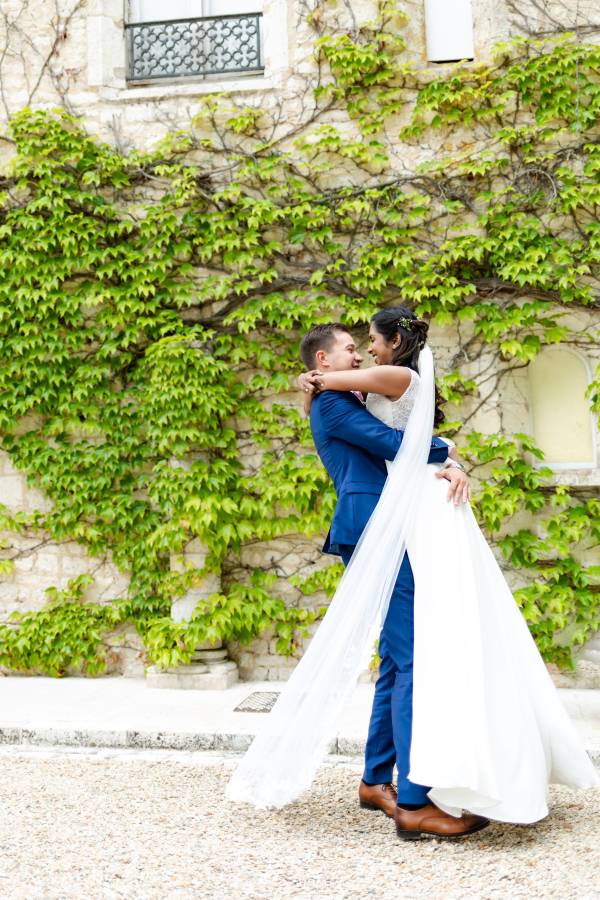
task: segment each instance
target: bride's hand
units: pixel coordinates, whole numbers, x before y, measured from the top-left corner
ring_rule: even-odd
[[[448,467],[434,473],[439,478],[444,478],[450,482],[447,498],[450,502],[452,499],[457,507],[461,502],[465,503],[471,500],[471,489],[467,474],[460,469],[453,467]]]
[[[311,395],[313,395],[319,391],[321,387],[319,376],[323,374],[318,370],[312,370],[302,374],[298,378],[298,383],[300,390]]]
[[[300,390],[304,392],[304,400],[303,404],[304,414],[307,418],[309,416],[313,397],[319,392],[319,386],[316,384],[314,379],[316,375],[320,374],[317,370],[313,370],[302,374],[298,377],[298,385]]]

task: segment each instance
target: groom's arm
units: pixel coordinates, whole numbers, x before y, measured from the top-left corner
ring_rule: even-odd
[[[328,434],[365,449],[374,455],[389,460],[393,460],[401,444],[404,435],[402,431],[390,428],[358,404],[354,398],[342,392],[327,391],[320,395],[319,406],[319,413]],[[448,456],[448,446],[442,439],[433,437],[429,454],[428,462],[445,462]]]

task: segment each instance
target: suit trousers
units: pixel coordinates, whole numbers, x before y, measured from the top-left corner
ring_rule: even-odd
[[[414,620],[414,579],[408,555],[405,555],[390,600],[388,611],[382,629],[379,642],[380,669],[376,684],[366,746],[363,780],[369,784],[392,783],[394,763],[397,767],[398,803],[416,804],[429,802],[426,794],[431,788],[408,781],[412,723]],[[355,547],[341,544],[340,551],[343,562],[347,566]]]

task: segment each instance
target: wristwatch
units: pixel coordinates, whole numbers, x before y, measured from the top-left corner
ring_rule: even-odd
[[[446,461],[444,468],[446,468],[451,467],[456,468],[464,472],[466,471],[464,465],[454,460],[450,459]]]

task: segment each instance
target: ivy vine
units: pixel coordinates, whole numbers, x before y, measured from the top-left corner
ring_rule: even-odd
[[[50,589],[47,607],[0,623],[0,666],[59,675],[74,668],[93,675],[104,670],[101,636],[126,621],[136,625],[150,660],[166,667],[189,661],[199,641],[249,641],[271,626],[281,653],[294,653],[300,633],[324,612],[318,607],[285,606],[274,572],[243,564],[244,549],[279,539],[321,536],[335,506],[332,488],[312,449],[308,426],[293,395],[299,336],[315,323],[338,317],[359,331],[376,308],[401,298],[437,324],[457,329],[457,349],[440,385],[454,412],[448,427],[482,484],[474,505],[481,522],[523,584],[515,594],[544,658],[566,667],[573,664],[572,651],[600,626],[597,567],[587,557],[600,538],[600,502],[594,493],[553,485],[550,470],[535,465],[542,455],[529,436],[473,432],[470,422],[514,368],[526,366],[546,344],[592,347],[596,337],[573,326],[568,314],[597,308],[600,255],[600,47],[568,33],[538,39],[522,37],[496,47],[490,63],[453,66],[439,77],[412,62],[401,34],[404,17],[390,0],[380,0],[376,20],[338,33],[327,31],[328,3],[314,7],[316,85],[301,127],[287,130],[273,112],[218,96],[204,98],[188,128],[171,132],[152,149],[123,152],[88,135],[78,118],[63,110],[22,109],[9,123],[14,155],[0,182],[0,442],[16,467],[53,502],[49,510],[27,515],[0,507],[4,541],[0,574],[9,575],[15,555],[11,534],[38,534],[51,541],[75,540],[131,574],[129,594],[105,604],[85,602],[86,575],[74,580],[64,592]],[[188,622],[174,623],[170,604],[209,572],[221,574],[223,591],[201,603]],[[431,159],[415,171],[400,174],[392,153],[399,138],[406,145],[427,140]],[[334,592],[339,565],[288,579],[302,595]],[[197,538],[209,549],[205,567],[173,571],[169,562]],[[512,529],[510,520],[523,510],[535,516],[535,527]],[[600,408],[599,378],[589,388],[592,407]],[[491,365],[473,376],[473,363],[484,353]],[[332,123],[331,111],[347,115],[346,127]]]

